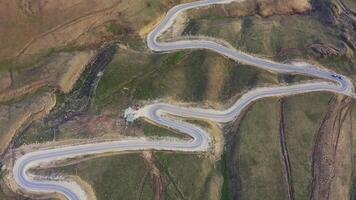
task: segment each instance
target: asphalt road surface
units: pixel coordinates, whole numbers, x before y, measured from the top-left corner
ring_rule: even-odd
[[[152,51],[159,52],[167,52],[188,49],[208,49],[240,62],[263,69],[278,73],[293,74],[299,74],[313,77],[324,80],[299,84],[265,88],[258,88],[250,91],[243,95],[233,106],[226,110],[218,110],[182,107],[163,103],[152,104],[144,107],[134,113],[136,118],[140,117],[153,122],[161,126],[176,130],[191,137],[190,141],[175,139],[165,139],[157,140],[145,138],[129,138],[120,141],[104,142],[79,145],[40,150],[27,153],[16,160],[12,170],[14,179],[20,188],[26,193],[40,194],[47,193],[60,193],[70,200],[83,200],[88,198],[84,190],[76,183],[72,181],[59,178],[55,179],[48,179],[40,178],[35,175],[28,172],[28,170],[53,161],[77,157],[87,155],[100,154],[112,152],[149,150],[149,149],[162,150],[196,152],[208,151],[211,147],[211,137],[206,131],[192,124],[187,123],[174,117],[194,119],[209,120],[220,123],[225,123],[234,120],[248,105],[257,100],[262,98],[278,96],[292,95],[309,92],[325,91],[343,94],[355,97],[353,85],[347,77],[335,73],[329,70],[321,68],[305,63],[278,63],[268,60],[255,57],[239,51],[215,39],[204,38],[191,40],[184,40],[172,42],[160,42],[158,38],[163,33],[172,25],[176,17],[181,13],[187,10],[214,4],[226,4],[232,2],[231,0],[204,0],[178,5],[172,8],[167,14],[165,18],[147,37],[147,45]]]

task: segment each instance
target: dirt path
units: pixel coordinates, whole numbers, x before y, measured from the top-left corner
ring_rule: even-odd
[[[292,169],[289,156],[285,133],[285,126],[284,107],[284,101],[285,100],[281,99],[280,104],[280,123],[279,127],[280,131],[280,139],[281,151],[284,165],[285,169],[286,176],[288,187],[288,191],[289,199],[291,200],[295,200],[294,186],[292,176]]]
[[[155,200],[164,200],[165,195],[164,197],[166,187],[165,184],[164,179],[158,167],[156,166],[155,159],[152,152],[143,152],[142,157],[144,160],[146,166],[149,170],[150,176],[153,178],[155,186]]]
[[[330,195],[331,187],[332,182],[335,177],[336,157],[336,151],[339,144],[340,130],[345,119],[351,107],[352,103],[352,99],[349,97],[338,96],[333,98],[330,103],[330,105],[326,115],[322,122],[317,134],[316,135],[314,150],[312,157],[312,172],[311,195],[311,199],[316,200],[326,200],[330,199]]]

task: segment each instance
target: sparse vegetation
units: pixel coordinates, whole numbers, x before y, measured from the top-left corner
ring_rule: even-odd
[[[356,12],[356,2],[353,0],[339,0],[342,1],[346,6],[350,6],[348,7],[355,12]]]
[[[118,25],[114,23],[110,23],[107,28],[109,32],[115,35],[117,35],[121,33],[123,31],[121,27]]]
[[[5,200],[11,200],[11,197],[10,197],[3,192],[4,191],[0,190],[0,199]]]

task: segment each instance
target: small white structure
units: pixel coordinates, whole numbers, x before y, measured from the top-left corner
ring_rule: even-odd
[[[135,110],[130,107],[128,108],[124,111],[124,117],[127,123],[132,123],[135,119]]]

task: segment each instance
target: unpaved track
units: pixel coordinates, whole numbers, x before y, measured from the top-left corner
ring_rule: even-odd
[[[204,130],[194,125],[167,117],[167,114],[187,118],[206,120],[222,123],[233,121],[248,105],[259,99],[268,97],[292,95],[309,92],[322,91],[328,91],[347,95],[354,96],[354,89],[350,80],[346,77],[324,69],[305,63],[286,64],[278,63],[264,59],[259,58],[240,52],[222,42],[216,42],[217,40],[202,39],[192,40],[184,40],[166,43],[158,41],[158,37],[170,27],[173,23],[175,18],[181,13],[187,10],[215,4],[228,4],[234,0],[203,0],[179,5],[172,8],[167,14],[165,19],[148,35],[147,40],[148,47],[154,51],[159,52],[166,52],[185,49],[207,49],[213,51],[240,62],[257,67],[278,73],[300,74],[315,77],[326,81],[320,81],[288,86],[283,86],[267,88],[259,88],[251,91],[242,96],[233,106],[226,110],[217,110],[194,108],[185,108],[162,103],[154,104],[144,107],[135,113],[135,117],[140,117],[165,127],[170,128],[189,135],[192,139],[188,141],[182,140],[171,140],[165,139],[159,140],[155,140],[144,138],[129,138],[126,140],[79,145],[40,150],[28,153],[18,158],[12,170],[13,176],[17,184],[24,192],[40,194],[57,192],[72,200],[81,200],[88,199],[84,191],[79,185],[74,182],[59,180],[42,180],[34,179],[35,175],[28,172],[29,169],[43,165],[51,161],[65,159],[80,156],[113,152],[150,150],[148,149],[193,152],[204,152],[210,149],[212,140],[209,134]]]

